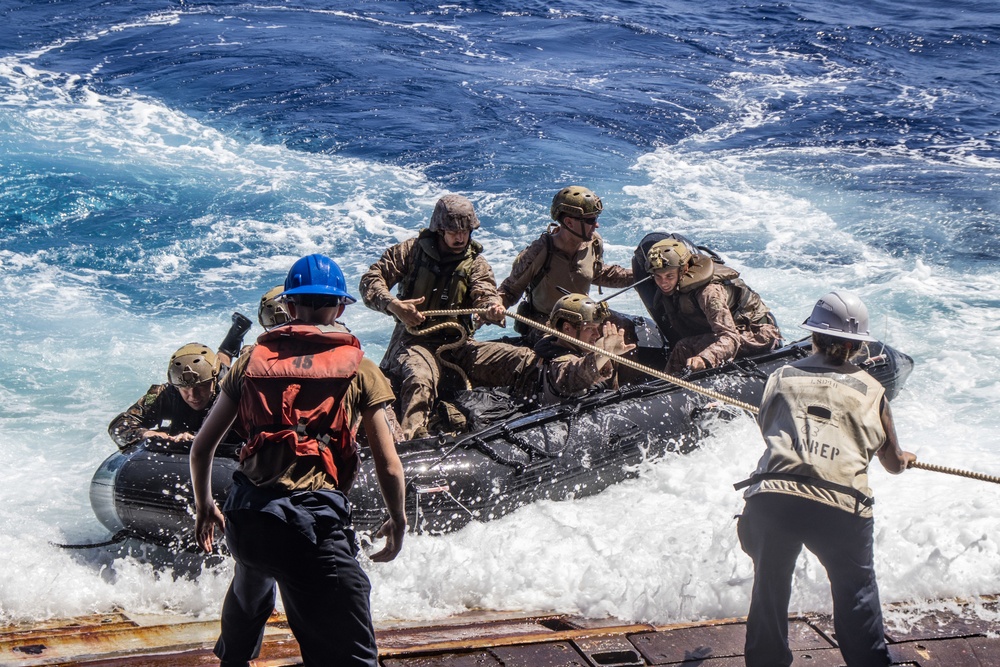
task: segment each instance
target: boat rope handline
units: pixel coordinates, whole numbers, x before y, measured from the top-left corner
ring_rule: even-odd
[[[572,425],[573,417],[576,413],[575,412],[569,413],[568,426],[569,434],[567,435],[566,442],[559,451],[549,451],[533,443],[522,436],[517,435],[507,424],[500,424],[500,435],[511,444],[525,452],[529,455],[529,461],[534,460],[536,456],[543,458],[557,458],[561,456],[569,445],[570,441],[569,435],[572,431]]]
[[[442,356],[442,352],[462,346],[468,338],[465,328],[460,323],[448,321],[429,326],[423,329],[418,329],[407,326],[405,330],[412,335],[419,336],[428,335],[449,328],[458,329],[460,336],[458,340],[440,345],[435,349],[434,354],[440,364],[456,372],[464,383],[467,390],[472,390],[472,384],[460,366],[446,360]],[[435,316],[442,313],[451,314],[468,314],[464,311],[423,311],[425,316]],[[475,313],[485,312],[485,309],[475,309]]]
[[[738,400],[716,391],[702,387],[655,369],[649,367],[622,356],[613,354],[511,311],[506,311],[507,316],[543,332],[557,337],[579,348],[605,356],[615,362],[716,400],[738,407],[756,415],[760,412],[758,407]],[[909,467],[948,474],[1000,484],[1000,477],[915,461]],[[451,310],[424,311],[424,316],[435,316],[485,314],[487,309],[463,309]]]
[[[613,354],[599,347],[586,343],[566,334],[511,311],[506,311],[507,316],[543,332],[557,337],[579,348],[602,355],[620,364],[674,384],[681,387],[719,401],[730,404],[755,414],[758,413],[758,407],[736,399],[711,389],[705,388],[677,377],[644,365],[622,356]],[[485,314],[487,309],[462,309],[458,310],[445,310],[423,311],[424,316],[452,316],[474,314]]]
[[[976,472],[963,470],[915,461],[909,467],[964,477],[972,479],[1000,484],[1000,477],[988,475]]]
[[[110,539],[103,542],[86,544],[64,544],[49,541],[50,546],[65,549],[83,549],[98,548],[117,544],[132,536],[132,531],[124,529],[115,533]]]
[[[505,457],[494,448],[487,443],[482,437],[477,436],[466,441],[463,441],[463,446],[469,446],[473,447],[501,465],[513,468],[517,474],[523,473],[527,466],[525,462],[518,461],[513,458]],[[528,458],[530,464],[530,454],[524,453]],[[470,443],[467,445],[464,444],[466,442]]]

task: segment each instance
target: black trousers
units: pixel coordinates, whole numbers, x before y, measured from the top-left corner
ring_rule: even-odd
[[[222,632],[214,650],[224,667],[245,665],[259,655],[266,622],[274,608],[276,587],[280,591],[289,625],[299,645],[304,665],[377,667],[377,651],[370,611],[370,581],[357,560],[353,531],[340,525],[317,525],[317,544],[313,544],[299,532],[270,513],[251,510],[226,511],[226,540],[236,562],[235,574],[224,601],[221,620]]]
[[[747,667],[789,667],[794,658],[788,647],[788,609],[795,564],[803,546],[815,554],[826,570],[831,583],[836,638],[847,667],[884,667],[891,663],[884,639],[883,623],[873,561],[873,521],[808,499],[777,493],[760,493],[747,499],[745,510],[738,523],[738,533],[742,548],[754,561],[754,582],[747,624],[745,659]]]

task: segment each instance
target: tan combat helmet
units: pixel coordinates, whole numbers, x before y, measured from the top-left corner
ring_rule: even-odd
[[[595,323],[600,324],[607,320],[610,314],[607,304],[603,302],[598,303],[586,295],[577,293],[563,296],[555,303],[549,317],[549,327],[557,329],[561,321],[568,321],[578,326],[588,323]]]
[[[258,311],[258,322],[266,331],[291,320],[290,316],[283,302],[277,298],[284,290],[284,286],[280,285],[271,289],[264,294],[261,299]]]
[[[180,387],[189,387],[215,379],[218,375],[218,360],[216,354],[205,345],[198,343],[189,343],[178,349],[171,357],[168,368],[168,380],[169,384]]]
[[[648,274],[662,269],[686,267],[693,256],[685,244],[674,239],[665,239],[654,244],[649,250],[646,256],[645,269]]]
[[[432,214],[429,226],[429,231],[442,233],[446,231],[453,232],[468,231],[470,232],[480,227],[480,223],[474,209],[472,202],[462,195],[445,195],[439,199]]]
[[[561,215],[567,215],[577,218],[588,218],[597,217],[603,210],[602,202],[596,194],[586,187],[573,185],[563,188],[554,196],[550,212],[553,220],[560,222]]]

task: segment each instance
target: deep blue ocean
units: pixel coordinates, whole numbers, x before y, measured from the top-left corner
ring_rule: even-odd
[[[566,184],[586,184],[605,201],[600,226],[609,260],[627,264],[638,240],[650,230],[678,231],[720,252],[762,296],[792,338],[818,296],[835,287],[857,291],[868,302],[876,334],[916,358],[916,370],[894,407],[902,444],[927,462],[1000,475],[1000,11],[995,1],[885,0],[518,2],[264,2],[1,0],[0,11],[0,428],[0,623],[108,611],[216,616],[231,572],[228,562],[179,580],[140,561],[59,550],[49,542],[95,542],[108,537],[91,512],[87,493],[92,472],[114,449],[106,424],[163,377],[170,352],[189,340],[218,345],[235,309],[254,317],[258,300],[300,255],[321,251],[338,259],[352,285],[387,246],[417,234],[442,193],[462,193],[474,201],[483,224],[477,235],[500,281],[519,250],[544,230],[552,195]],[[647,463],[637,478],[594,497],[530,506],[506,518],[443,537],[411,536],[393,564],[369,564],[376,620],[438,617],[474,608],[565,612],[660,623],[746,614],[752,567],[737,543],[733,518],[743,504],[731,485],[751,471],[763,448],[751,419],[728,424],[692,455]],[[877,572],[884,601],[998,593],[1000,515],[997,486],[919,470],[894,477],[875,469]],[[815,558],[803,557],[796,572],[794,609],[830,610],[827,581]],[[380,359],[392,327],[388,318],[357,304],[344,316],[371,356]],[[618,309],[642,312],[637,297],[616,298]]]

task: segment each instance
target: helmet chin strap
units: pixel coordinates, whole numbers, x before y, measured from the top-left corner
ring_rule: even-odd
[[[561,223],[561,227],[580,239],[584,241],[590,241],[593,239],[594,225],[589,225],[579,218],[574,218],[580,220],[582,229],[589,227],[590,231],[589,235],[585,235],[572,229],[564,223]],[[565,216],[569,218],[573,216]]]

